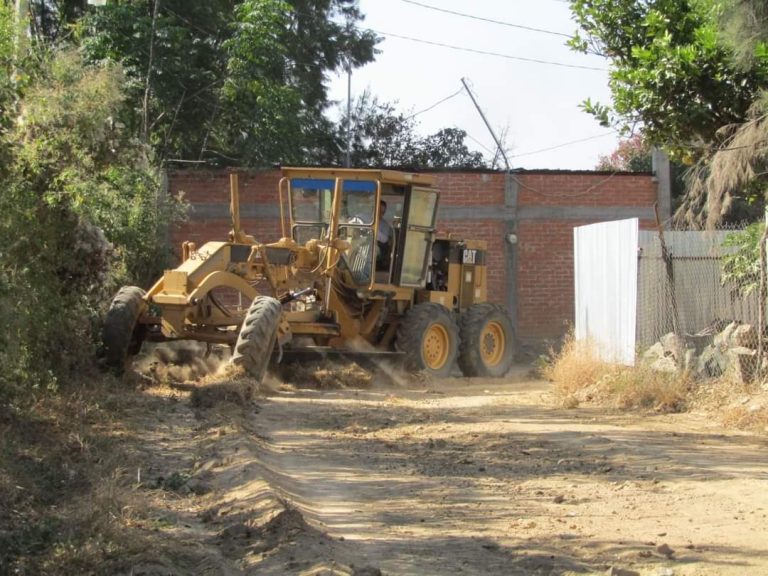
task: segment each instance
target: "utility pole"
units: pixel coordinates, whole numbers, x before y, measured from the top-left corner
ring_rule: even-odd
[[[494,140],[497,146],[498,151],[504,159],[506,170],[510,172],[510,165],[505,152],[498,138],[494,132],[482,110],[476,100],[465,79],[463,77],[461,81],[468,94]]]
[[[346,130],[346,143],[345,168],[351,168],[351,141],[352,137],[351,130],[351,80],[352,76],[351,69],[351,61],[348,57],[347,62],[347,107]]]

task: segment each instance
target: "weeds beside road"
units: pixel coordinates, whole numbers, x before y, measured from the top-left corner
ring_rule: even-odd
[[[589,343],[567,339],[563,347],[542,366],[542,374],[555,385],[553,389],[557,403],[565,408],[574,408],[583,404],[625,411],[644,411],[652,413],[670,413],[690,411],[708,414],[725,427],[745,430],[760,434],[768,434],[768,380],[741,381],[730,373],[716,379],[696,380],[689,375],[655,370],[650,366],[641,362],[633,367],[605,363],[599,360]]]

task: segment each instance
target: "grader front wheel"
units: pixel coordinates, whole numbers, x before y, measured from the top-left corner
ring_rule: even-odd
[[[504,376],[510,368],[514,359],[514,339],[511,321],[507,313],[501,306],[484,303],[474,305],[462,314],[460,321],[461,344],[458,362],[460,368],[465,376],[498,377]]]
[[[421,303],[408,311],[398,329],[397,342],[398,349],[404,352],[406,368],[412,371],[419,371],[441,377],[449,376],[455,363],[459,344],[458,328],[450,312],[440,304],[432,303]]]
[[[243,322],[231,360],[233,364],[241,366],[254,378],[260,383],[264,377],[275,345],[282,307],[277,299],[265,296],[257,296],[253,301]]]
[[[125,286],[120,289],[111,304],[105,319],[102,334],[102,340],[104,351],[104,359],[107,366],[115,371],[122,372],[129,356],[137,354],[140,350],[144,334],[138,321],[144,309],[145,304],[143,299],[145,292],[140,288],[133,286]]]

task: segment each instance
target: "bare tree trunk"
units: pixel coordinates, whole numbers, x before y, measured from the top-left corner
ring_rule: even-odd
[[[143,101],[142,131],[145,142],[149,140],[149,123],[148,119],[149,111],[149,101],[154,55],[154,43],[157,17],[160,0],[154,0],[149,47],[149,56],[146,83]]]

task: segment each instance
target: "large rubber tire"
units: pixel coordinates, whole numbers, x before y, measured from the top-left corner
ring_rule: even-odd
[[[231,362],[236,365],[241,366],[260,384],[263,380],[276,342],[279,323],[282,312],[282,305],[277,299],[266,296],[257,296],[252,302],[242,326],[232,355]]]
[[[459,345],[459,331],[452,313],[440,304],[434,303],[423,303],[415,306],[406,313],[398,328],[396,343],[397,348],[405,354],[405,368],[410,371],[426,373],[433,376],[442,377],[450,376],[456,361]]]
[[[102,333],[102,340],[105,364],[110,368],[119,372],[123,372],[128,357],[139,353],[144,336],[144,331],[138,321],[145,308],[144,296],[145,292],[140,288],[133,286],[125,286],[120,289],[111,303],[104,322]]]
[[[487,303],[471,305],[460,317],[460,330],[461,342],[458,363],[463,374],[468,377],[502,377],[508,372],[514,361],[514,334],[510,317],[503,307]]]

